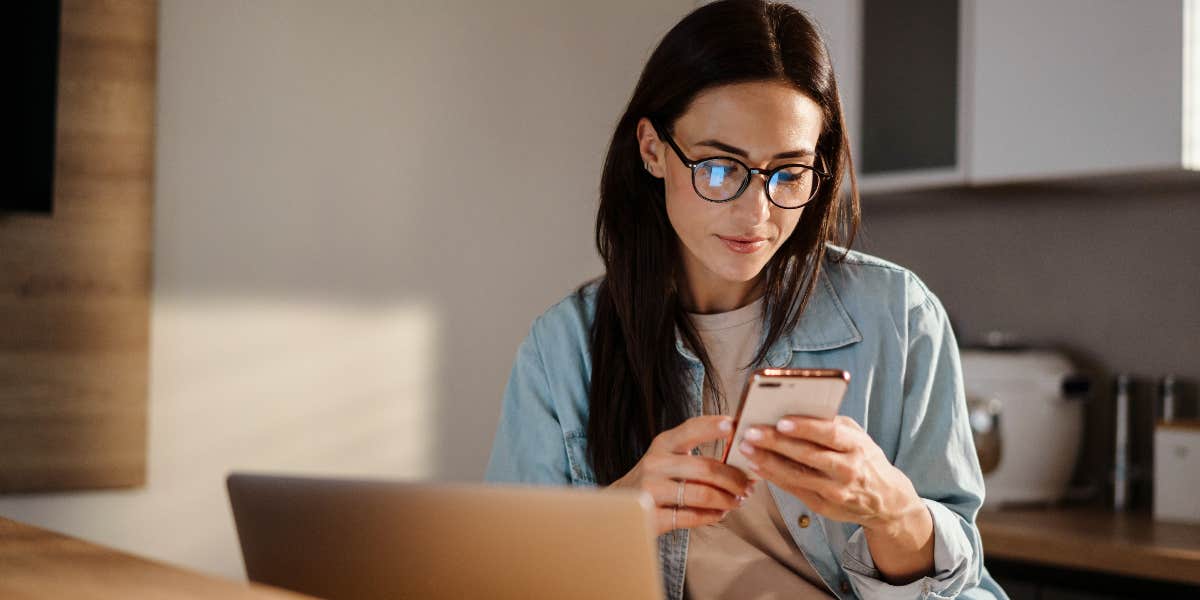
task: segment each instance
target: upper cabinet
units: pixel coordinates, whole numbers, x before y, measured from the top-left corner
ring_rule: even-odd
[[[1192,0],[1129,2],[1116,0],[922,0],[901,3],[878,0],[793,0],[793,4],[809,12],[820,24],[834,60],[861,188],[868,192],[951,184],[977,184],[1195,167],[1195,94],[1196,48],[1189,32],[1200,30]]]

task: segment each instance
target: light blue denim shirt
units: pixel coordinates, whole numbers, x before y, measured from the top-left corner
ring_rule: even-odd
[[[933,516],[935,543],[934,574],[906,585],[894,586],[883,581],[874,564],[861,526],[816,515],[799,499],[770,482],[766,482],[793,539],[833,593],[840,599],[959,598],[1008,598],[986,571],[975,516],[983,500],[984,486],[969,427],[956,339],[939,299],[908,269],[854,250],[841,262],[827,260],[800,323],[769,349],[765,361],[772,367],[847,369],[852,379],[839,411],[860,424],[894,464],[909,477]],[[580,295],[572,293],[537,318],[519,349],[503,398],[502,412],[485,477],[488,482],[597,486],[588,458],[586,432],[590,370],[589,329],[594,313],[595,281]],[[659,549],[666,599],[682,600],[689,530],[679,529],[659,536]],[[692,378],[690,415],[702,415],[703,364],[679,341],[676,348],[686,359]],[[801,516],[810,516],[808,527],[800,525]]]

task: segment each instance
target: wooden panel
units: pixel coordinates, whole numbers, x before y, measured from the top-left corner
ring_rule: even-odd
[[[1052,566],[1106,572],[1120,575],[1200,585],[1200,525],[1156,522],[1144,513],[1114,513],[1100,508],[1056,508],[988,511],[980,512],[977,519],[986,557],[1036,563]]]
[[[0,215],[0,399],[0,493],[139,486],[145,482],[151,251],[152,192],[157,4],[154,0],[64,0],[60,52],[54,216]]]
[[[263,585],[227,581],[144,559],[0,517],[0,597],[12,600],[41,598],[104,599],[199,599],[302,600],[310,597]]]

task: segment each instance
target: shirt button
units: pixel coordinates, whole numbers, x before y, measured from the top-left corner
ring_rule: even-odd
[[[849,593],[851,589],[849,582],[846,580],[842,580],[839,585],[841,592],[845,593]]]
[[[810,519],[808,515],[801,515],[798,519],[798,523],[801,528],[807,528],[810,523]]]

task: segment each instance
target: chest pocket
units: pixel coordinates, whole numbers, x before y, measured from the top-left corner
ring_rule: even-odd
[[[584,432],[579,430],[573,430],[565,433],[566,450],[570,471],[572,485],[588,485],[595,486],[596,482],[593,470],[591,469],[588,457],[587,439]]]

